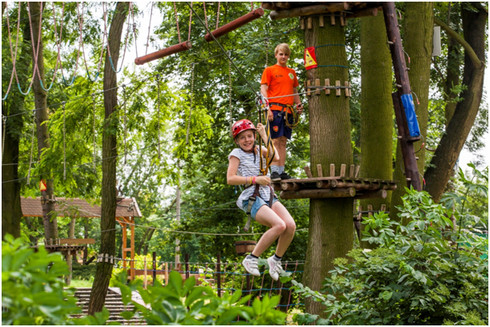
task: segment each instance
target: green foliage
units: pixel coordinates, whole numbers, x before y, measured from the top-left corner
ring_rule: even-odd
[[[67,266],[59,253],[47,253],[43,246],[36,252],[23,243],[21,239],[14,239],[8,234],[2,244],[2,323],[7,325],[14,324],[30,325],[41,324],[65,324],[70,314],[78,313],[80,309],[76,306],[76,300],[71,292],[64,289],[64,283],[61,277],[68,272]]]
[[[364,240],[377,245],[375,250],[354,249],[348,255],[351,259],[339,258],[335,260],[335,268],[326,279],[322,292],[315,292],[296,282],[293,283],[298,292],[324,304],[326,308],[324,318],[308,315],[297,317],[299,323],[315,321],[320,324],[488,324],[488,262],[479,256],[488,249],[488,239],[478,236],[465,229],[454,231],[450,218],[452,211],[439,204],[435,204],[427,193],[407,190],[399,215],[406,223],[402,224],[395,221],[390,221],[385,213],[375,214],[365,220]]]
[[[279,301],[279,296],[268,297],[264,296],[262,300],[258,298],[254,299],[251,308],[245,304],[250,300],[250,295],[242,297],[241,291],[237,291],[232,294],[224,293],[221,298],[216,295],[212,288],[205,286],[196,286],[194,276],[183,282],[181,275],[175,271],[171,271],[168,284],[164,286],[158,283],[153,286],[148,286],[147,290],[143,289],[140,281],[132,282],[129,286],[125,283],[127,277],[125,273],[120,274],[116,283],[120,288],[124,304],[132,303],[135,307],[134,311],[125,313],[125,318],[129,319],[135,314],[144,317],[148,324],[153,325],[181,324],[186,325],[209,325],[252,324],[259,325],[284,324],[287,314],[275,309]],[[146,306],[131,299],[131,292],[138,290]]]

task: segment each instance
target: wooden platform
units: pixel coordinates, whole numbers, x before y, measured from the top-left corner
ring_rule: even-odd
[[[397,188],[396,181],[357,177],[360,168],[355,169],[351,166],[349,177],[345,176],[346,166],[341,164],[340,175],[335,177],[335,165],[330,164],[330,177],[323,177],[323,171],[321,165],[317,165],[317,177],[313,177],[308,166],[304,168],[309,178],[303,179],[294,179],[282,180],[278,182],[273,182],[274,191],[280,191],[280,197],[284,199],[289,199],[310,198],[314,199],[327,198],[353,198],[357,199],[374,198],[387,198],[387,191],[395,190]]]

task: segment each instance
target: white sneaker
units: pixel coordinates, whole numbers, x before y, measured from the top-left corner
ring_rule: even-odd
[[[267,258],[267,262],[269,266],[269,273],[272,278],[276,281],[278,281],[280,275],[284,272],[281,265],[281,261],[275,260],[272,255],[272,257]]]
[[[242,264],[247,272],[255,276],[260,276],[260,273],[258,269],[258,259],[253,259],[255,258],[250,259],[246,257],[242,262]]]

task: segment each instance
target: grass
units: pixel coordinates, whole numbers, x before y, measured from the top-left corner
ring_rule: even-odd
[[[86,287],[92,287],[93,282],[92,278],[91,280],[79,280],[75,279],[71,281],[70,286],[71,287],[77,288]]]

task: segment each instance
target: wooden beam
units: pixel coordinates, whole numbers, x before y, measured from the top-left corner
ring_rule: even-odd
[[[376,198],[380,198],[385,199],[387,196],[387,190],[377,190],[379,191],[361,193],[356,195],[355,198],[358,199]]]
[[[290,9],[278,10],[273,11],[270,13],[270,17],[272,20],[302,16],[316,15],[319,14],[333,13],[343,11],[349,9],[349,4],[345,2],[336,2],[338,3],[325,4],[294,8]]]
[[[135,59],[135,64],[139,65],[158,59],[169,55],[187,50],[189,50],[192,46],[191,42],[190,41],[186,41],[169,47],[149,54]]]
[[[205,40],[208,42],[213,41],[221,36],[226,34],[260,17],[264,15],[264,11],[262,8],[258,8],[253,11],[249,12],[249,13],[238,18],[228,23],[205,35]]]
[[[346,16],[347,19],[363,17],[370,16],[377,16],[379,10],[382,10],[381,6],[376,8],[368,8],[361,10],[356,11],[352,13],[347,13]]]
[[[348,197],[353,198],[356,194],[355,188],[345,188],[341,189],[318,189],[310,190],[288,191],[282,191],[279,196],[284,199],[290,199],[309,198],[313,199],[330,198],[343,198]]]

